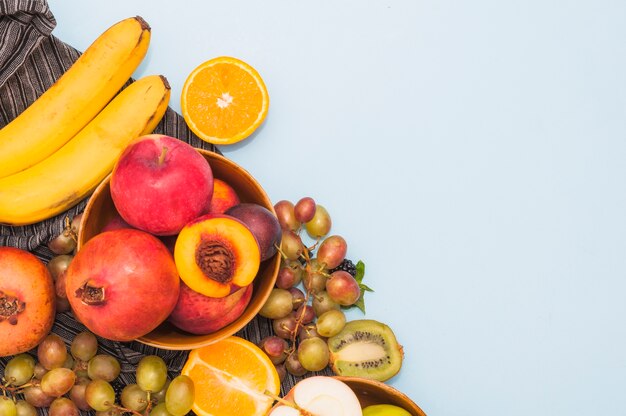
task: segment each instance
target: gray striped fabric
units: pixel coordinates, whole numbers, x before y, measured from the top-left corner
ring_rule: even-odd
[[[45,0],[0,0],[0,127],[4,126],[19,114],[61,76],[80,55],[78,51],[50,34],[56,23]],[[83,200],[76,206],[58,216],[37,224],[19,227],[0,226],[0,246],[13,246],[28,250],[47,262],[53,255],[46,246],[47,242],[62,231],[65,217],[71,217],[83,211],[87,200]],[[137,342],[121,343],[100,339],[101,351],[116,356],[122,364],[122,373],[117,383],[123,385],[134,382],[134,367],[145,354],[155,354],[163,357],[168,364],[172,378],[180,371],[187,357],[187,352],[160,350]],[[190,131],[180,115],[169,108],[155,131],[178,138],[194,146],[218,152],[217,148],[201,140]],[[69,312],[57,315],[53,331],[63,337],[68,344],[75,334],[85,329]],[[271,322],[261,317],[257,317],[237,335],[256,343],[272,333]],[[282,384],[283,395],[298,380],[288,375]],[[0,371],[3,371],[8,358],[0,358]],[[40,414],[47,414],[46,409],[40,409]],[[327,371],[315,374],[331,374]]]

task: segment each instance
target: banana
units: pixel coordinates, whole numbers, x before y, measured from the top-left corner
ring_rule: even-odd
[[[111,172],[115,163],[127,145],[134,139],[152,132],[166,111],[170,96],[170,87],[164,76],[152,75],[139,79],[120,92],[97,116],[63,147],[36,165],[10,176],[0,179],[0,223],[12,225],[27,225],[49,218],[62,212],[71,207],[93,191],[98,184]]]
[[[57,81],[17,117],[0,130],[0,178],[16,173],[41,161],[63,146],[104,108],[107,103],[118,93],[144,58],[150,41],[151,33],[149,25],[139,16],[120,21],[101,34]]]

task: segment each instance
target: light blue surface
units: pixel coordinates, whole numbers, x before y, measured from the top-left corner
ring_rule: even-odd
[[[222,151],[251,172],[275,201],[311,196],[328,209],[334,220],[333,232],[347,238],[350,257],[367,263],[366,283],[377,291],[367,297],[367,317],[389,323],[404,346],[406,357],[402,372],[388,383],[412,397],[429,415],[456,416],[555,415],[626,415],[626,39],[626,4],[623,0],[569,1],[450,1],[208,1],[117,1],[49,0],[58,25],[53,34],[82,50],[104,29],[122,18],[140,14],[153,26],[150,54],[136,75],[161,73],[172,82],[172,106],[179,111],[179,94],[185,78],[199,63],[219,55],[237,56],[255,66],[266,81],[272,102],[267,121],[253,138]]]

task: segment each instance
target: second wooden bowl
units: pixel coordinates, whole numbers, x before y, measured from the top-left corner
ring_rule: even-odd
[[[378,381],[354,377],[345,377],[337,376],[336,378],[344,382],[356,393],[362,408],[372,405],[379,404],[391,404],[403,408],[414,416],[426,416],[422,409],[403,393],[392,387],[384,383]]]

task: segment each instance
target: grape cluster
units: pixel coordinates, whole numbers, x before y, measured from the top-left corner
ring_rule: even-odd
[[[117,395],[114,386],[121,371],[121,365],[115,357],[105,354],[98,354],[98,342],[95,334],[85,331],[76,335],[71,343],[69,353],[63,339],[52,332],[37,347],[36,358],[25,353],[12,357],[5,367],[2,381],[0,401],[0,416],[37,416],[37,408],[48,408],[49,416],[78,416],[80,411],[95,411],[97,416],[120,416],[125,414],[159,416],[183,416],[190,411],[194,398],[194,382],[183,374],[170,381],[167,376],[167,366],[163,359],[157,356],[145,356],[138,364],[136,370],[136,384],[126,385]]]
[[[328,211],[309,197],[304,197],[295,204],[286,200],[278,201],[274,207],[283,232],[280,250],[282,261],[277,277],[276,284],[259,314],[271,320],[274,334],[261,340],[259,345],[275,365],[282,380],[289,373],[295,376],[302,376],[310,371],[321,371],[329,365],[330,353],[326,339],[337,334],[345,327],[346,317],[343,309],[356,305],[363,310],[363,292],[372,290],[362,283],[364,265],[359,261],[356,266],[346,258],[347,244],[344,238],[338,235],[329,235],[332,221]],[[304,244],[305,231],[312,245]]]

